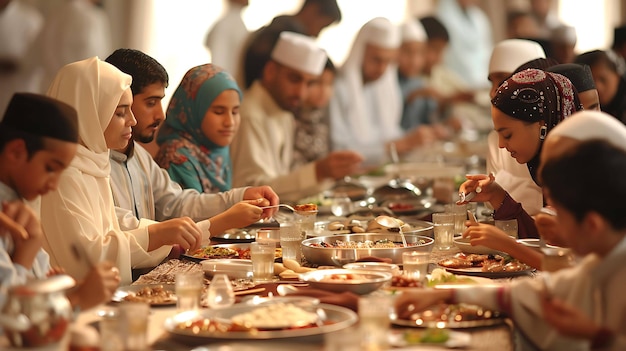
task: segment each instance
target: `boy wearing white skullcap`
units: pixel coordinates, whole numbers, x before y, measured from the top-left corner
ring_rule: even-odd
[[[246,92],[240,109],[241,123],[238,132],[231,145],[231,156],[233,163],[233,186],[270,185],[283,201],[297,201],[304,197],[319,193],[331,185],[331,180],[340,179],[347,175],[354,173],[362,160],[361,156],[353,152],[334,152],[319,160],[291,169],[293,157],[295,126],[294,112],[301,106],[310,86],[321,75],[327,60],[327,55],[310,37],[292,32],[282,32],[271,54],[271,60],[264,65],[262,77],[256,80]]]

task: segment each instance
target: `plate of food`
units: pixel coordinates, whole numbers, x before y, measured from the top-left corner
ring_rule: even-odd
[[[181,255],[183,258],[197,262],[209,259],[241,259],[250,260],[250,247],[249,243],[241,243],[239,244],[221,244],[205,246],[195,251],[196,252]],[[275,258],[282,258],[282,249],[276,247]]]
[[[504,278],[531,274],[535,270],[531,267],[507,255],[491,254],[485,255],[458,253],[452,257],[438,261],[439,266],[445,268],[448,272],[461,275],[480,276],[490,278]]]
[[[167,306],[176,304],[175,286],[171,284],[167,285],[161,284],[151,284],[147,285],[133,285],[121,287],[118,288],[113,295],[112,301],[117,302],[129,301],[130,302],[144,302],[149,304],[152,306]]]
[[[469,254],[502,254],[502,252],[490,248],[485,246],[479,245],[471,245],[469,238],[465,238],[460,236],[456,236],[453,240],[456,246],[463,252]]]
[[[391,329],[389,336],[389,344],[394,347],[435,346],[449,348],[464,348],[470,346],[471,340],[471,335],[470,333],[438,328],[415,328],[413,329]]]
[[[205,339],[233,339],[237,340],[290,338],[319,335],[344,329],[356,323],[357,319],[357,314],[346,308],[333,305],[321,304],[306,308],[300,307],[287,303],[263,305],[249,305],[243,304],[221,309],[184,312],[167,318],[164,325],[166,330],[175,336]]]
[[[417,288],[443,286],[448,286],[453,285],[457,286],[466,285],[479,285],[491,284],[494,282],[491,279],[477,276],[470,276],[456,275],[441,268],[436,268],[428,275],[426,280],[416,279],[403,274],[395,274],[392,278],[391,283],[387,290],[396,291],[408,290]]]
[[[316,270],[301,274],[300,279],[308,283],[312,288],[316,288],[328,291],[341,292],[349,291],[361,295],[367,294],[376,290],[391,280],[392,276],[391,272],[377,271],[369,271],[350,269],[324,269],[322,270]]]
[[[406,319],[396,317],[391,319],[392,324],[402,326],[426,328],[468,328],[481,327],[502,324],[505,320],[505,316],[501,313],[497,311],[492,311],[479,306],[464,303],[454,304],[441,303],[432,306],[422,311],[413,313]]]

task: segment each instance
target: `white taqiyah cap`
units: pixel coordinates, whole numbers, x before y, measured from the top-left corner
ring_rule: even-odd
[[[595,139],[600,139],[606,141],[616,147],[626,150],[626,126],[620,121],[614,117],[604,112],[589,110],[584,110],[575,113],[562,121],[550,131],[547,138],[558,136],[567,137],[581,141],[585,141]]]
[[[492,52],[489,64],[489,73],[501,72],[512,73],[521,65],[529,61],[540,58],[547,58],[541,45],[534,41],[522,39],[507,39],[496,44]]]
[[[423,26],[419,21],[413,19],[409,19],[408,21],[402,24],[400,28],[401,34],[402,42],[414,41],[421,42],[426,42],[427,36]]]
[[[292,32],[281,32],[278,40],[271,54],[272,59],[281,64],[296,70],[315,75],[321,75],[327,61],[327,55],[325,51],[319,47],[313,38],[300,34]]]
[[[401,43],[401,37],[399,28],[388,19],[383,17],[376,17],[365,24],[361,29],[361,35],[369,45],[370,44],[387,49],[394,49],[399,47]]]

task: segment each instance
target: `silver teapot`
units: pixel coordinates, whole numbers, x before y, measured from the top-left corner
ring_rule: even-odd
[[[57,275],[44,279],[33,280],[21,285],[9,288],[6,302],[0,314],[0,325],[13,347],[41,347],[50,345],[60,342],[68,332],[73,316],[73,309],[66,295],[66,291],[76,285],[75,280],[67,275]]]

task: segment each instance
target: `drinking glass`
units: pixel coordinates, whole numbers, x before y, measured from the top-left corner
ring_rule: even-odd
[[[494,224],[498,228],[510,236],[516,239],[518,238],[518,224],[517,219],[512,219],[510,220],[495,220]]]
[[[440,250],[448,250],[452,248],[454,244],[453,240],[454,230],[455,229],[454,214],[452,213],[433,213],[432,216],[434,231],[435,247]]]
[[[200,309],[201,303],[201,298],[204,281],[203,272],[199,271],[200,272],[185,272],[177,273],[175,277],[175,289],[177,300],[177,308],[178,312]]]
[[[428,271],[428,266],[430,262],[430,252],[426,251],[413,251],[411,252],[403,252],[402,256],[403,268],[403,274],[412,279],[424,281],[426,279]]]
[[[123,332],[125,341],[125,350],[132,351],[144,351],[147,347],[147,331],[150,306],[148,303],[142,302],[123,302],[120,306],[121,332]]]
[[[257,230],[256,235],[256,242],[265,242],[267,241],[274,242],[276,247],[280,241],[280,228],[262,228]]]
[[[282,256],[283,260],[288,259],[294,260],[300,263],[302,260],[302,251],[301,244],[304,238],[298,227],[295,223],[281,223],[280,228],[280,245],[282,249]]]
[[[252,242],[250,245],[250,250],[253,272],[253,278],[254,282],[268,282],[273,279],[274,271],[275,242],[271,241],[264,242]]]
[[[348,215],[352,210],[352,202],[348,195],[344,193],[336,193],[332,198],[331,207],[331,211],[334,215],[339,217]]]
[[[365,350],[385,350],[389,348],[388,339],[388,335],[390,327],[390,320],[393,304],[393,299],[388,295],[367,295],[369,296],[360,297],[358,301],[358,307],[359,325],[362,341],[362,348]]]
[[[299,230],[303,233],[305,237],[312,236],[314,235],[315,225],[316,220],[318,211],[316,210],[314,211],[295,211],[294,214],[295,223],[299,226]]]
[[[211,281],[208,289],[207,296],[208,304],[210,308],[216,309],[228,307],[235,303],[235,297],[233,288],[230,280],[226,274],[216,274]]]
[[[454,204],[448,204],[444,206],[446,213],[454,213],[454,235],[461,235],[464,231],[466,227],[465,224],[467,220],[467,205],[465,204],[460,205]]]

